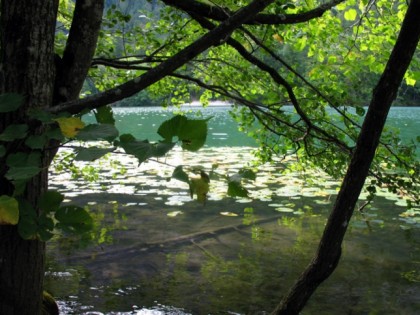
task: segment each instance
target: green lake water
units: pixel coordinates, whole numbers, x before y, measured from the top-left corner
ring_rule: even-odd
[[[79,165],[89,175],[92,169],[101,169],[95,182],[72,179],[68,174],[52,172],[50,187],[66,194],[67,202],[85,206],[99,223],[90,236],[83,239],[62,238],[53,240],[48,247],[48,260],[45,287],[57,298],[62,314],[128,314],[149,315],[172,314],[269,314],[312,257],[337,193],[338,182],[319,173],[284,172],[288,162],[281,161],[259,168],[256,180],[245,184],[250,192],[249,198],[226,198],[227,183],[221,178],[237,171],[252,159],[253,140],[238,132],[225,107],[207,108],[202,115],[211,116],[207,146],[198,153],[193,154],[176,149],[163,159],[142,164],[124,155],[114,155],[104,161]],[[301,314],[420,314],[420,209],[405,211],[404,202],[382,191],[374,203],[353,217],[343,246],[343,255],[337,270],[315,293]],[[172,116],[171,111],[155,108],[115,109],[118,128],[141,138],[157,141],[158,136],[149,130],[156,130],[162,121]],[[168,180],[175,164],[201,167],[208,171],[216,164],[217,177],[211,179],[209,198],[204,205],[190,198],[187,185],[175,180]],[[404,141],[419,136],[420,108],[396,108],[391,111],[389,124],[401,130]],[[361,195],[360,205],[366,196]]]

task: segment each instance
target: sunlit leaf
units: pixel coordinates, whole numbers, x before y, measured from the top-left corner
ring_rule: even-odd
[[[90,231],[93,225],[93,221],[92,218],[87,211],[80,207],[74,206],[65,206],[58,209],[55,214],[55,218],[60,222],[56,226],[64,231],[78,234]]]
[[[13,111],[17,110],[20,106],[22,106],[24,102],[24,98],[22,95],[14,93],[6,93],[0,95],[0,113],[4,113]]]
[[[352,8],[348,10],[344,13],[344,18],[348,21],[354,21],[356,19],[357,15],[357,11],[354,9]]]
[[[61,131],[64,136],[68,138],[74,138],[85,125],[81,120],[80,118],[76,117],[70,117],[68,118],[62,117],[54,120],[59,124],[59,126]]]
[[[18,139],[22,139],[26,137],[28,129],[28,126],[25,124],[12,124],[7,127],[0,135],[0,141],[13,141]]]
[[[18,201],[14,198],[13,198],[9,196],[3,195],[1,196],[0,197],[0,225],[15,225],[18,223],[19,219],[19,208]]]
[[[411,86],[415,86],[416,82],[416,81],[415,79],[410,77],[406,77],[405,80],[407,85]]]

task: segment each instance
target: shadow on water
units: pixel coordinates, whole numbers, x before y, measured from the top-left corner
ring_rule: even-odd
[[[281,163],[266,165],[259,170],[256,181],[248,183],[251,198],[234,199],[225,197],[226,185],[222,180],[212,180],[209,200],[204,205],[190,198],[187,186],[174,180],[166,181],[174,168],[150,161],[137,168],[136,161],[127,158],[123,175],[120,168],[103,168],[97,182],[69,181],[68,174],[53,174],[51,188],[64,192],[69,198],[68,202],[86,206],[99,223],[91,235],[79,239],[63,238],[54,240],[48,247],[48,269],[46,275],[46,288],[58,298],[62,312],[69,314],[265,314],[271,311],[308,262],[315,250],[336,194],[337,183],[319,174],[281,173],[285,166]],[[392,196],[384,194],[362,213],[356,213],[349,228],[343,248],[343,258],[336,271],[316,292],[302,314],[416,314],[420,308],[420,226]],[[189,164],[211,169],[216,163],[220,174],[234,173],[250,159],[250,148],[208,148],[199,154],[200,160],[177,150],[164,161],[170,165]]]

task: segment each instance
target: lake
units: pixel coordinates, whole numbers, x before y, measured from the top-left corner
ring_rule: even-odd
[[[144,315],[173,314],[267,314],[272,310],[312,257],[335,198],[339,183],[318,172],[285,172],[288,161],[279,161],[259,168],[256,180],[246,183],[250,198],[226,198],[227,185],[223,177],[234,173],[252,160],[253,140],[238,132],[225,106],[203,109],[202,117],[213,117],[209,122],[209,134],[206,147],[197,153],[184,152],[177,148],[166,157],[138,165],[137,161],[124,155],[115,155],[91,164],[79,164],[79,173],[94,181],[81,180],[59,172],[51,174],[51,188],[65,193],[68,202],[86,207],[98,223],[92,233],[81,238],[57,238],[48,244],[46,287],[57,299],[62,314],[133,314]],[[315,293],[302,314],[417,314],[420,307],[420,208],[407,211],[402,201],[384,191],[362,212],[355,213],[344,242],[342,259],[336,271]],[[115,113],[117,127],[142,139],[157,140],[158,136],[149,130],[156,130],[162,121],[172,117],[171,111],[159,108],[116,108]],[[192,200],[186,184],[168,179],[177,164],[216,170],[210,182],[209,198],[205,204]],[[388,124],[400,129],[404,141],[419,136],[420,108],[392,108]],[[367,195],[361,194],[360,205]]]

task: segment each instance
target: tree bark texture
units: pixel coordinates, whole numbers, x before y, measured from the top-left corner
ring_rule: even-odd
[[[396,43],[383,73],[373,92],[372,98],[348,169],[322,237],[316,255],[306,269],[272,314],[298,314],[303,308],[310,297],[319,285],[330,276],[336,267],[341,255],[341,245],[356,204],[369,170],[370,165],[374,157],[387,116],[392,103],[395,99],[400,85],[413,56],[420,39],[420,0],[412,0],[410,4],[404,20]]]
[[[53,60],[54,38],[55,25],[58,0],[31,1],[1,0],[1,23],[0,92],[15,92],[25,96],[25,105],[20,109],[12,113],[0,114],[0,133],[11,123],[26,123],[25,111],[30,108],[45,108],[52,105],[53,90],[55,74]],[[19,236],[16,226],[0,225],[0,315],[40,315],[43,280],[45,249],[45,243],[35,240],[24,240]],[[47,189],[47,173],[46,168],[28,184],[23,197],[31,203],[35,205],[39,195]],[[13,188],[12,184],[4,177],[6,170],[4,157],[0,162],[0,195],[11,195]],[[15,143],[4,143],[8,151],[6,155],[26,148]]]

